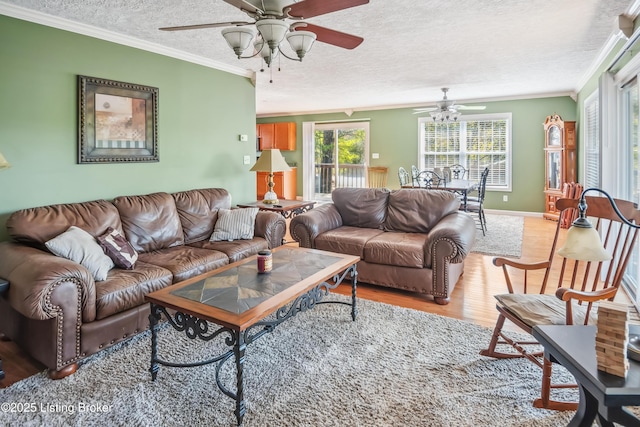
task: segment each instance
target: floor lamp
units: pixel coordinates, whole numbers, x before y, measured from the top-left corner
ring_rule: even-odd
[[[250,170],[260,172],[269,172],[268,181],[268,191],[265,193],[263,203],[268,204],[278,204],[279,202],[277,195],[273,190],[275,184],[273,181],[274,172],[290,171],[291,169],[281,154],[279,149],[265,149],[261,154],[257,161]]]

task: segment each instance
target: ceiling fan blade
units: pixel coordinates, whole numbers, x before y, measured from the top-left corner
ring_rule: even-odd
[[[181,26],[167,27],[159,28],[159,30],[166,31],[175,31],[188,30],[210,28],[219,27],[248,25],[253,24],[253,22],[237,21],[233,21],[231,22],[225,22],[204,24],[200,24]]]
[[[295,24],[294,30],[298,31],[303,30],[310,31],[316,34],[318,41],[347,49],[353,49],[361,44],[365,40],[361,37],[326,28],[312,24],[306,23]]]
[[[424,108],[414,108],[415,113],[413,114],[421,113],[425,113],[438,110],[440,108],[436,107],[426,107]]]
[[[486,106],[473,106],[455,105],[456,109],[461,110],[482,110],[486,109]]]
[[[263,12],[263,11],[257,8],[251,3],[247,1],[243,0],[222,0],[229,4],[243,11],[248,12],[251,14],[255,14],[259,12]]]
[[[286,7],[285,7],[283,11],[293,18],[300,19],[305,19],[345,9],[366,4],[369,3],[369,0],[304,0]],[[231,1],[225,0],[226,2],[232,3]]]

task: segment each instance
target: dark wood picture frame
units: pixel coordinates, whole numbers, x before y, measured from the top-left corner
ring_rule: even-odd
[[[157,129],[159,88],[98,78],[78,75],[79,108],[79,129],[78,164],[150,162],[159,162]]]

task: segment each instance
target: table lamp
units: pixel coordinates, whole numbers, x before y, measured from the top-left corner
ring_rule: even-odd
[[[273,190],[275,184],[273,181],[274,172],[290,171],[291,169],[281,154],[279,149],[264,149],[259,158],[250,171],[264,172],[268,172],[268,191],[265,193],[263,203],[268,204],[278,204],[279,202],[277,195]]]
[[[7,160],[6,160],[2,154],[1,152],[0,155],[0,170],[7,169],[12,166],[10,164]]]

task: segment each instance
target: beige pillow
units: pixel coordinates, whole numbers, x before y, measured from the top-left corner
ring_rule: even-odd
[[[249,240],[254,238],[255,219],[259,210],[258,208],[240,208],[231,210],[221,209],[218,212],[218,218],[215,224],[214,231],[209,241],[229,241],[241,239]]]
[[[107,277],[108,271],[114,267],[113,261],[105,254],[103,250],[93,237],[87,232],[75,226],[71,226],[68,230],[45,243],[46,247],[55,255],[66,258],[82,265],[89,270],[96,281],[104,281]]]

